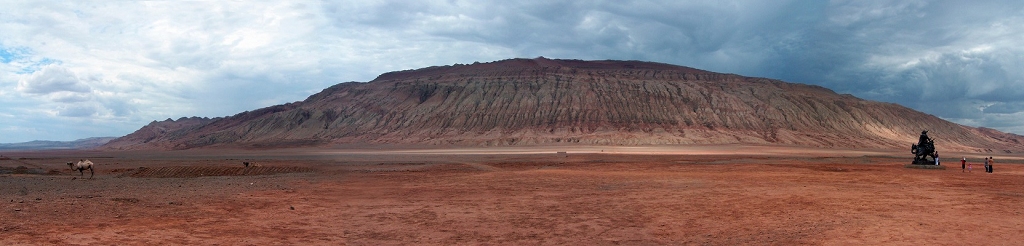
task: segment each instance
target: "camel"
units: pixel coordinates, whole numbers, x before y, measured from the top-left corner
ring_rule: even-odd
[[[73,171],[76,170],[80,171],[81,176],[84,177],[84,170],[89,168],[90,172],[90,179],[92,179],[94,175],[94,163],[88,160],[81,160],[76,163],[71,162],[67,162],[67,164]]]

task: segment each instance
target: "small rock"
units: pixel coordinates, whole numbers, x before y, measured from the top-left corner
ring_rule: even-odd
[[[39,201],[43,199],[40,198],[35,198],[35,200]]]
[[[21,211],[21,209],[14,209],[14,211]]]
[[[290,206],[290,210],[294,210],[296,209],[292,206]]]

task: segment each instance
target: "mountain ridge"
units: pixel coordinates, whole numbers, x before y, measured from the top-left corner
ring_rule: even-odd
[[[265,148],[333,144],[403,144],[485,146],[559,144],[630,145],[668,144],[720,144],[724,143],[779,144],[825,147],[881,148],[908,148],[921,130],[929,130],[935,137],[940,150],[981,151],[1022,149],[1022,136],[960,125],[895,104],[867,101],[819,86],[790,83],[778,80],[719,73],[668,64],[637,61],[611,61],[554,60],[541,57],[533,59],[513,59],[465,65],[459,64],[385,73],[370,82],[347,82],[328,87],[302,101],[273,106],[206,121],[191,121],[179,128],[158,134],[146,127],[104,146],[109,149],[182,149],[224,146]]]
[[[87,138],[70,141],[59,141],[39,140],[17,143],[0,143],[0,150],[45,150],[68,149],[89,149],[99,147],[117,138],[118,137],[90,137],[92,138]]]

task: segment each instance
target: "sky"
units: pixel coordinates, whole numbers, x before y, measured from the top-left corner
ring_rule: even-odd
[[[589,1],[381,0],[377,1],[4,1],[0,10],[0,143],[52,140],[66,141],[90,137],[126,135],[153,121],[186,117],[221,117],[278,104],[299,101],[333,84],[352,81],[366,82],[385,72],[433,66],[536,57],[594,60],[637,60],[667,63],[718,72],[818,85],[865,99],[899,104],[958,123],[1024,135],[1024,1],[800,0]]]

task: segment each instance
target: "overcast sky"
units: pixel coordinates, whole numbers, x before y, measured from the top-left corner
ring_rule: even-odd
[[[384,72],[440,65],[538,57],[597,60],[611,59],[655,61],[714,71],[818,85],[866,99],[900,104],[958,123],[1024,134],[1024,1],[918,1],[906,0],[796,1],[776,0],[754,1],[512,1],[404,0],[400,1],[4,1],[0,10],[0,143],[40,140],[70,140],[99,136],[123,136],[155,120],[187,116],[218,117],[287,102],[298,101],[333,84],[350,81],[369,81]]]

